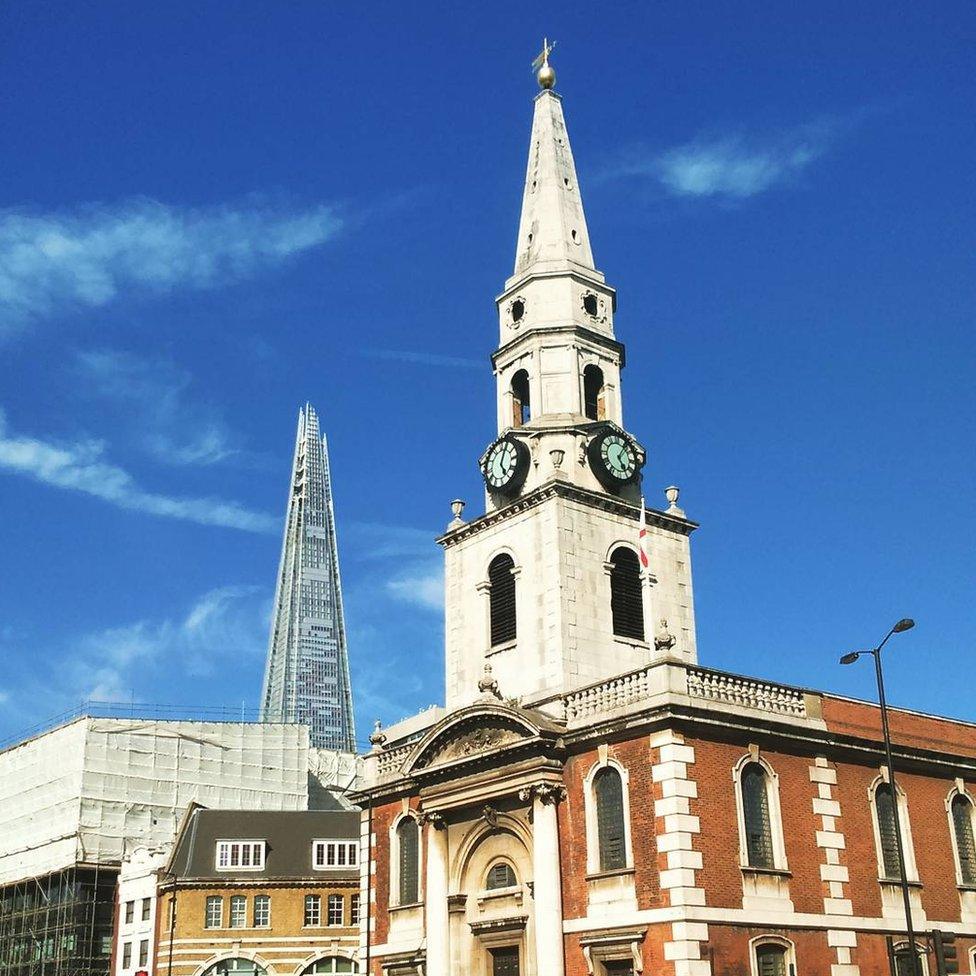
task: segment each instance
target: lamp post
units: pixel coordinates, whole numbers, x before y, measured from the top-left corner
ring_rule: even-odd
[[[850,652],[840,657],[840,663],[846,665],[853,664],[864,653],[873,655],[875,665],[889,785],[891,790],[893,818],[900,873],[900,884],[903,898],[909,947],[908,946],[911,969],[911,976],[920,976],[912,919],[909,884],[907,874],[901,830],[899,808],[891,746],[887,708],[884,687],[881,657],[881,651],[892,635],[910,630],[914,627],[914,621],[909,618],[902,618],[892,627],[877,647],[871,650]]]

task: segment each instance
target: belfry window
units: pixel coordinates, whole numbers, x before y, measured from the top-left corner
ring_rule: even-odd
[[[745,827],[746,855],[747,864],[751,867],[764,868],[774,868],[775,861],[768,795],[767,773],[763,766],[756,762],[747,764],[741,775],[742,803]]]
[[[488,566],[489,592],[490,646],[494,647],[515,640],[517,631],[516,604],[516,581],[514,573],[515,564],[511,556],[503,553],[495,557]]]
[[[965,795],[957,794],[953,799],[951,805],[951,815],[961,882],[965,885],[976,885],[976,844],[974,844],[973,817],[973,804]]]
[[[419,833],[417,821],[410,816],[401,821],[396,830],[398,853],[399,882],[398,887],[399,904],[412,904],[419,901]]]
[[[890,785],[882,782],[875,791],[875,802],[883,871],[885,879],[898,879],[900,875],[900,864],[898,850],[894,803],[895,799]]]
[[[584,396],[584,415],[591,420],[601,420],[606,419],[605,389],[603,372],[597,365],[587,365],[584,370],[583,376]]]
[[[625,821],[624,817],[622,780],[619,771],[612,766],[607,766],[597,772],[593,780],[598,833],[600,871],[615,870],[626,866]]]
[[[614,550],[610,559],[611,566],[610,575],[612,624],[614,636],[644,641],[644,626],[640,564],[637,556],[631,549],[621,546]]]
[[[513,410],[512,426],[519,427],[529,422],[531,415],[529,377],[526,370],[520,369],[512,376],[511,387]]]

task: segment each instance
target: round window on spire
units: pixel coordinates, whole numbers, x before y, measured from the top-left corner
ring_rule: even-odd
[[[523,299],[515,299],[511,305],[511,317],[513,322],[519,322],[525,314],[525,305]]]
[[[599,310],[597,297],[592,293],[586,293],[583,298],[583,308],[587,315],[596,318]]]
[[[581,243],[580,238],[576,229],[572,229],[571,235],[573,242],[578,245]]]

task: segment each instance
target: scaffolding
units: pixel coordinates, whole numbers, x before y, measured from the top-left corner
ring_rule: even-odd
[[[78,865],[40,877],[26,879],[0,888],[0,972],[5,976],[105,976],[109,971],[112,943],[115,884],[118,876],[118,869],[102,865]]]

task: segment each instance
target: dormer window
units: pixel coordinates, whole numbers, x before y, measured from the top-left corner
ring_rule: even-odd
[[[264,869],[266,841],[245,840],[247,841],[218,841],[216,846],[215,865],[217,870],[224,871],[234,871],[241,870],[259,871]]]
[[[317,870],[339,870],[358,867],[358,842],[346,840],[315,840],[313,844],[313,867]]]

